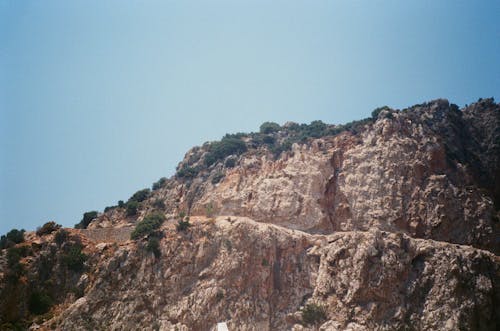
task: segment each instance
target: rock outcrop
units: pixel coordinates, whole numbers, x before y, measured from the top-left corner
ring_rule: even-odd
[[[335,230],[344,231],[377,229],[394,232],[401,231],[418,238],[427,238],[456,243],[472,245],[498,251],[498,212],[495,208],[493,192],[484,190],[484,186],[475,179],[475,173],[492,171],[488,178],[492,178],[494,166],[482,162],[482,158],[474,157],[476,137],[470,134],[460,111],[450,106],[447,101],[439,100],[430,104],[417,107],[405,112],[391,113],[390,118],[381,115],[371,128],[360,134],[360,142],[351,148],[336,151],[338,161],[328,191],[330,195],[329,211]],[[487,155],[495,153],[494,148],[485,149]],[[499,113],[498,107],[490,113]]]

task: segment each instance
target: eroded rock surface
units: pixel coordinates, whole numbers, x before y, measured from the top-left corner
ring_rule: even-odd
[[[315,259],[306,255],[306,249],[311,246],[314,238],[309,234],[254,222],[247,219],[235,220],[220,218],[216,221],[196,222],[189,233],[180,234],[170,229],[161,242],[161,258],[156,258],[142,248],[130,244],[115,251],[112,257],[101,263],[95,275],[95,281],[88,290],[84,300],[80,299],[69,307],[61,317],[61,329],[67,329],[79,325],[78,329],[100,326],[110,330],[134,330],[139,324],[149,331],[156,326],[163,330],[170,330],[176,328],[188,330],[208,330],[218,321],[228,320],[232,330],[273,330],[286,328],[285,316],[297,309],[307,295],[311,295],[313,290],[313,278],[318,266]]]
[[[495,330],[498,325],[500,292],[498,257],[488,252],[470,247],[427,240],[413,239],[406,235],[379,231],[361,232],[340,232],[333,235],[311,235],[303,232],[255,222],[249,219],[232,217],[230,221],[222,217],[214,221],[197,222],[189,234],[180,234],[170,230],[161,242],[161,259],[132,244],[118,248],[108,259],[102,261],[85,296],[72,304],[54,322],[62,329],[84,330],[98,326],[108,330],[135,330],[138,325],[147,330],[157,329],[164,330],[209,330],[218,321],[227,321],[231,330],[266,330],[313,329],[301,324],[300,308],[311,301],[325,308],[326,316],[316,327],[322,330],[383,330],[406,329],[429,330]]]
[[[466,246],[462,246],[428,240],[413,239],[405,235],[377,231],[340,233],[328,237],[329,244],[319,249],[321,260],[314,295],[327,308],[329,321],[321,329],[349,329],[370,330],[378,329],[393,330],[415,329],[420,330],[494,330],[498,325],[500,291],[498,257],[488,252]]]
[[[450,107],[447,101],[439,100],[429,105],[423,106],[404,113],[392,113],[391,117],[379,118],[370,129],[360,133],[360,143],[347,150],[339,150],[334,177],[329,186],[331,204],[328,205],[334,229],[342,231],[377,229],[388,231],[402,231],[414,237],[427,238],[482,247],[498,251],[498,224],[493,195],[475,180],[474,173],[494,168],[472,157],[468,160],[464,155],[473,154],[473,143],[460,140],[475,140],[473,136],[467,134],[461,112]],[[495,153],[493,147],[486,154]],[[490,113],[499,113],[498,108]]]

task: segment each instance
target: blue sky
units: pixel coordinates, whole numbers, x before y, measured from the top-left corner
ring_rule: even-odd
[[[375,107],[383,105],[399,108],[442,97],[462,106],[483,97],[500,97],[500,1],[104,1],[0,1],[0,234],[15,228],[34,229],[50,219],[69,227],[78,222],[85,211],[102,210],[163,176],[170,176],[189,147],[220,138],[227,132],[256,131],[263,121],[287,121],[308,122],[319,119],[329,123],[341,123],[368,116]]]

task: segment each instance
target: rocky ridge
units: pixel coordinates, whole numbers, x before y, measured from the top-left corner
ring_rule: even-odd
[[[80,242],[87,257],[83,270],[66,271],[61,255],[66,244],[54,244],[54,233],[39,237],[30,233],[26,245],[37,249],[21,261],[29,272],[14,288],[5,281],[0,282],[0,292],[12,300],[0,306],[1,322],[8,323],[30,316],[27,306],[32,289],[51,293],[50,276],[42,283],[39,278],[42,256],[52,256],[51,272],[64,279],[65,289],[53,295],[54,305],[48,314],[31,320],[31,328],[71,330],[208,330],[219,321],[227,321],[231,330],[496,330],[500,322],[499,218],[500,203],[500,106],[491,99],[484,99],[461,110],[444,100],[437,100],[400,111],[384,107],[374,112],[373,118],[344,126],[325,125],[317,122],[305,127],[290,123],[269,132],[233,135],[226,138],[238,148],[233,153],[219,152],[211,142],[191,149],[179,165],[176,176],[156,182],[152,191],[143,192],[132,214],[126,204],[108,209],[90,222],[87,230],[71,230],[72,241]],[[153,253],[147,249],[147,238],[124,242],[124,233],[153,212],[160,212],[168,219],[160,228],[159,252]],[[189,231],[178,231],[175,227],[176,216],[183,210],[192,216]],[[8,270],[5,262],[0,261],[0,272]]]
[[[205,215],[210,208],[213,214],[245,216],[254,219],[308,232],[326,234],[335,231],[350,231],[377,228],[384,231],[403,232],[417,238],[427,238],[484,248],[499,252],[498,225],[500,205],[499,179],[500,175],[500,107],[490,99],[482,100],[461,110],[445,100],[437,100],[400,111],[385,108],[371,121],[362,121],[361,127],[341,131],[337,134],[299,141],[277,158],[266,145],[251,148],[241,155],[232,155],[208,167],[202,165],[210,144],[190,149],[177,169],[197,169],[195,175],[187,177],[176,176],[164,182],[162,187],[152,191],[142,204],[138,219],[155,209],[155,203],[161,202],[163,212],[174,218],[181,210],[193,215]],[[92,222],[89,228],[135,224],[137,217],[127,217],[122,207],[103,214]],[[274,133],[276,140],[282,139],[290,129]],[[235,167],[224,166],[228,159],[235,159]],[[221,175],[222,179],[214,184],[213,177]],[[244,137],[248,145],[252,145],[252,139]]]

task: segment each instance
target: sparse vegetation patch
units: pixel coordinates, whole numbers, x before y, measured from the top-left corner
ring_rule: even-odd
[[[247,151],[247,147],[244,141],[240,137],[236,137],[232,135],[225,135],[221,141],[212,142],[209,147],[208,151],[205,156],[204,162],[207,167],[231,155],[239,155]]]
[[[62,226],[52,221],[49,222],[45,223],[43,226],[36,231],[37,236],[41,236],[45,235],[50,234],[55,231],[57,231]]]
[[[142,237],[149,235],[159,228],[163,223],[165,219],[164,215],[160,213],[154,213],[147,216],[141,221],[137,224],[134,230],[131,234],[131,239],[135,240]]]
[[[161,256],[160,244],[160,240],[159,238],[155,236],[151,236],[148,240],[148,242],[146,246],[146,250],[153,253],[155,256],[157,258]]]
[[[88,212],[85,212],[81,221],[75,225],[75,228],[78,229],[86,229],[92,220],[96,218],[98,216],[98,212],[96,211],[92,211]]]
[[[24,242],[24,236],[25,230],[11,229],[6,235],[2,235],[0,238],[0,249],[4,249],[7,248],[14,246],[16,244]]]
[[[187,231],[192,224],[188,221],[190,221],[189,217],[186,217],[184,212],[180,212],[178,222],[176,226],[177,231],[182,232]]]
[[[132,201],[141,202],[147,199],[149,196],[151,192],[152,191],[148,188],[137,191],[129,199],[127,203]]]
[[[43,314],[49,311],[53,303],[53,301],[51,297],[44,292],[40,291],[34,291],[30,296],[29,300],[28,305],[29,310],[32,314],[39,315]]]
[[[152,184],[152,190],[154,191],[158,190],[164,186],[167,181],[167,178],[163,177],[156,182]]]
[[[62,256],[62,262],[66,265],[68,269],[76,272],[80,272],[83,270],[84,264],[88,257],[82,252],[82,247],[80,243],[75,243],[68,247],[66,252]]]
[[[326,320],[326,313],[324,307],[314,303],[310,304],[307,304],[302,310],[302,320],[305,325],[313,325],[318,324],[323,321]]]
[[[135,201],[131,201],[126,204],[126,215],[129,216],[133,216],[137,214],[139,206],[139,202]]]

